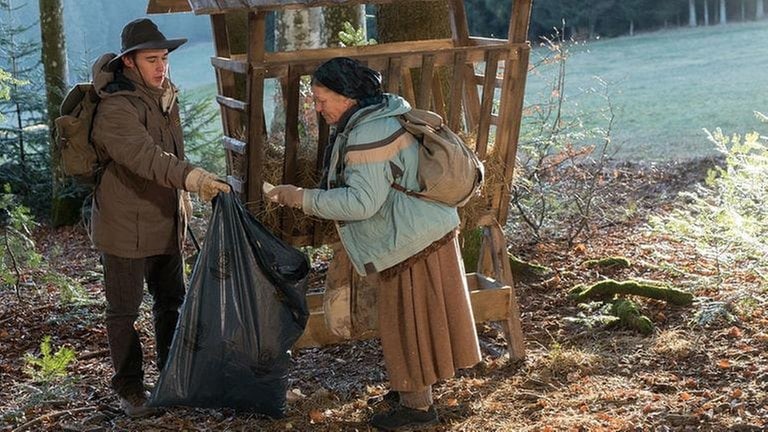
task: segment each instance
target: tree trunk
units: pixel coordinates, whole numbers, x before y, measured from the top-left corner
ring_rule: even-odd
[[[72,220],[77,213],[63,210],[71,206],[63,202],[68,200],[60,196],[60,192],[65,179],[60,167],[60,150],[56,144],[54,120],[60,115],[60,106],[68,88],[67,69],[67,62],[63,21],[63,10],[61,0],[39,0],[40,20],[42,51],[42,62],[44,67],[51,162],[52,192],[52,225],[57,226],[74,223],[77,219]]]
[[[275,29],[276,35],[276,51],[292,51],[304,49],[319,48],[323,45],[321,34],[324,25],[323,12],[321,8],[309,8],[307,9],[288,9],[277,12],[276,17]]]
[[[365,5],[357,5],[355,6],[345,6],[327,7],[323,9],[323,16],[325,24],[322,30],[321,38],[324,42],[325,46],[334,47],[339,46],[339,32],[343,30],[343,24],[348,21],[355,29],[362,28],[364,34],[367,34],[365,16]]]
[[[765,15],[764,8],[764,0],[756,0],[756,11],[755,16],[756,20],[763,19]]]
[[[689,26],[692,27],[696,27],[697,23],[696,10],[695,0],[689,0]]]
[[[449,17],[449,8],[447,0],[440,0],[425,2],[410,2],[406,0],[399,0],[392,3],[379,5],[377,13],[378,40],[383,43],[421,40],[451,38],[452,34]],[[438,72],[441,79],[441,86],[445,95],[450,95],[450,84],[447,72],[443,69]],[[419,69],[411,70],[414,88],[418,88],[421,77]],[[451,102],[446,99],[446,105]],[[431,107],[419,107],[428,109]]]
[[[705,26],[709,26],[709,17],[708,0],[704,0],[704,24]]]
[[[721,24],[725,24],[727,23],[726,4],[726,0],[719,0],[719,23]]]
[[[741,9],[740,7],[741,17],[741,21],[744,22],[746,21],[746,11],[745,0],[741,0],[741,5],[740,3]]]
[[[446,0],[439,0],[428,2],[410,2],[406,0],[402,0],[387,4],[383,4],[379,6],[377,17],[378,38],[382,43],[430,39],[448,38],[452,36],[448,14],[448,4]]]
[[[634,36],[634,28],[635,24],[634,19],[632,19],[630,20],[629,31],[629,36]]]

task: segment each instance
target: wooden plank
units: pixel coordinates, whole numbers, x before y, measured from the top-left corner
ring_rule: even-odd
[[[501,155],[504,159],[504,181],[493,195],[492,208],[497,209],[496,219],[502,224],[506,223],[509,207],[510,190],[507,186],[512,182],[516,157],[524,98],[524,92],[529,58],[530,48],[526,48],[510,54],[510,58],[505,63],[505,76],[500,103],[500,107],[497,131],[496,144]]]
[[[246,92],[249,104],[247,133],[248,139],[247,166],[246,201],[249,205],[249,210],[257,215],[263,206],[261,187],[263,180],[264,157],[266,144],[264,115],[263,110],[264,86],[265,73],[263,68],[253,67],[248,80]],[[248,12],[248,40],[247,53],[251,64],[258,64],[263,61],[265,49],[266,21],[266,12],[262,11]]]
[[[419,73],[420,80],[419,84],[419,88],[416,99],[416,107],[423,109],[430,110],[431,108],[430,104],[431,102],[432,81],[437,78],[434,75],[434,67],[435,59],[434,55],[426,54],[423,58],[422,64]]]
[[[389,66],[387,70],[386,75],[385,85],[388,92],[393,93],[400,94],[401,68],[401,59],[398,57],[393,57],[389,59]]]
[[[381,4],[390,3],[394,0],[188,0],[193,11],[197,14],[210,14],[236,10],[257,8],[263,10],[274,10],[290,8],[322,7],[329,6],[372,4]],[[409,0],[412,1],[434,1],[432,0]],[[149,0],[151,2],[164,1],[162,0]]]
[[[278,64],[323,62],[333,57],[342,56],[357,58],[388,56],[400,56],[405,53],[419,55],[430,52],[449,51],[455,48],[452,39],[432,39],[434,40],[411,41],[361,46],[356,46],[340,48],[324,48],[295,51],[266,53],[265,60],[268,66],[274,63]],[[469,50],[482,48],[470,47],[464,49]]]
[[[513,3],[513,7],[509,27],[508,40],[512,43],[523,43],[527,41],[528,32],[530,23],[530,18],[532,6],[532,0],[515,0]]]
[[[230,57],[230,50],[228,33],[225,16],[223,15],[212,15],[210,19],[214,38],[214,45],[216,56],[226,57]],[[234,73],[226,70],[215,70],[217,81],[217,86],[218,94],[224,97],[231,97],[235,96],[236,88]],[[220,111],[223,130],[225,136],[232,136],[239,130],[242,123],[242,119],[239,113],[231,110],[222,105]],[[234,168],[232,155],[227,152],[227,174],[233,173]]]
[[[449,12],[451,23],[451,27],[453,38],[459,46],[464,46],[468,45],[469,39],[469,35],[466,11],[463,0],[449,0]]]
[[[285,113],[284,151],[282,183],[287,184],[296,184],[299,147],[300,142],[299,131],[299,92],[301,75],[297,74],[296,68],[289,68],[288,75],[281,82]],[[294,212],[283,208],[281,220],[281,228],[284,233],[293,234],[296,223],[296,216]]]
[[[455,53],[460,52],[466,53],[466,59],[467,63],[483,61],[487,50],[497,50],[503,53],[509,51],[509,46],[492,46],[490,47],[460,47],[448,49],[391,54],[370,54],[358,56],[343,54],[355,58],[364,63],[380,65],[386,63],[388,57],[396,57],[400,59],[402,67],[417,68],[421,66],[423,55],[428,54],[434,55],[435,61],[435,67],[446,66],[453,66]],[[309,75],[323,62],[328,59],[323,57],[304,63],[300,56],[294,56],[296,52],[291,52],[291,58],[271,59],[272,54],[268,52],[265,66],[266,77],[272,78],[286,75],[288,66],[301,67],[305,68],[302,74]],[[376,67],[377,70],[386,70],[386,67]],[[304,54],[312,50],[299,51]]]
[[[489,137],[491,122],[491,116],[495,93],[496,73],[498,66],[498,52],[492,51],[488,51],[486,59],[482,96],[482,101],[479,111],[479,120],[477,137],[476,142],[476,152],[483,159],[487,153],[487,148]]]
[[[225,149],[241,154],[246,154],[247,143],[227,136],[222,137],[222,144]]]
[[[502,325],[508,345],[510,357],[514,359],[523,359],[525,355],[525,346],[516,294],[514,288],[514,282],[508,257],[506,242],[501,226],[490,214],[486,214],[478,220],[478,225],[483,227],[483,235],[479,257],[478,271],[483,274],[492,274],[495,279],[510,287],[510,294],[509,301],[506,305],[506,312],[504,316]]]
[[[448,118],[447,121],[448,127],[455,131],[461,130],[462,99],[464,90],[463,70],[466,63],[466,56],[465,52],[456,52],[452,72],[451,92],[449,102]]]
[[[432,85],[433,105],[434,111],[440,115],[444,120],[446,117],[446,104],[443,91],[443,87],[441,79],[439,70],[435,70],[431,81]]]
[[[407,100],[411,106],[416,106],[416,99],[413,81],[413,76],[411,68],[402,68],[400,76],[401,92],[401,96]]]
[[[478,93],[478,85],[474,84],[475,68],[473,64],[465,64],[464,71],[465,90],[464,95],[464,104],[468,131],[476,131],[478,126],[480,113],[480,97]]]
[[[220,105],[237,111],[244,112],[248,111],[248,103],[234,99],[235,98],[226,97],[221,95],[217,95],[216,100]]]
[[[158,14],[171,13],[188,12],[192,11],[192,7],[187,0],[149,0],[146,12],[148,14]]]
[[[215,57],[211,57],[211,63],[213,67],[220,70],[224,70],[236,73],[243,74],[247,74],[248,70],[248,65],[246,61],[232,59],[223,57],[213,56]]]
[[[476,322],[502,321],[506,319],[511,300],[511,286],[502,286],[497,288],[473,290],[469,293],[474,317]],[[312,305],[309,319],[305,331],[294,345],[293,349],[322,346],[350,341],[333,334],[327,328],[322,307],[322,294],[307,295],[308,303]],[[371,334],[355,340],[360,340],[375,337],[376,333]]]

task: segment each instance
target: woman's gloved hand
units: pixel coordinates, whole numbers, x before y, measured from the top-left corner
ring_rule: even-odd
[[[290,184],[276,186],[266,194],[267,198],[276,203],[290,207],[300,209],[302,208],[304,189]]]
[[[197,193],[202,200],[206,202],[210,201],[220,192],[228,193],[232,190],[228,184],[218,179],[217,176],[200,168],[195,168],[189,172],[185,180],[185,189],[191,192]]]

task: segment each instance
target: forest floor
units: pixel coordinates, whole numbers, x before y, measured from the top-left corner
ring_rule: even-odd
[[[483,360],[480,364],[436,385],[434,393],[440,421],[433,431],[768,431],[768,298],[765,279],[734,264],[725,270],[691,246],[648,227],[648,216],[667,212],[678,203],[675,196],[703,179],[711,160],[676,164],[648,165],[625,164],[621,170],[624,204],[635,208],[623,221],[595,229],[588,240],[567,249],[560,244],[541,243],[514,247],[515,254],[554,270],[545,280],[521,281],[516,285],[527,354],[524,361],[512,361],[503,353],[506,345],[498,325],[478,324]],[[0,289],[0,430],[132,431],[163,430],[216,431],[369,431],[368,418],[386,406],[376,401],[387,390],[381,353],[376,340],[300,350],[292,354],[287,417],[275,421],[256,414],[225,409],[171,408],[153,416],[133,421],[120,412],[117,398],[109,389],[110,366],[103,314],[104,305],[97,257],[81,227],[53,229],[40,227],[34,236],[48,266],[80,282],[87,292],[65,302],[56,283],[37,280],[34,272],[24,275],[31,283],[21,285],[21,302],[12,287]],[[643,311],[656,325],[652,335],[645,336],[626,329],[579,326],[589,313],[567,296],[575,284],[595,282],[607,276],[617,280],[640,278],[662,281],[696,295],[692,306],[673,306],[661,301],[635,298]],[[40,341],[51,334],[54,351],[63,345],[74,349],[77,357],[65,378],[36,383],[24,372],[25,354],[40,356]],[[602,271],[584,266],[587,259],[621,255],[631,261],[629,268]],[[146,300],[139,323],[147,359],[154,358],[149,304]],[[157,373],[149,361],[147,382],[154,383]]]

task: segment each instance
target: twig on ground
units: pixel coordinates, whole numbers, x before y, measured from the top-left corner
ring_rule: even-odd
[[[89,406],[85,407],[71,409],[67,410],[57,411],[45,414],[27,422],[12,430],[11,432],[19,432],[23,431],[44,421],[48,420],[52,420],[68,414],[70,415],[73,414],[91,411],[98,409],[96,406]]]

